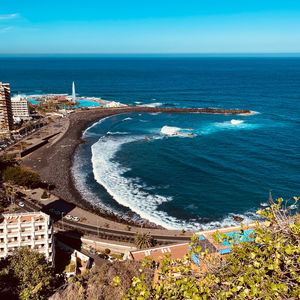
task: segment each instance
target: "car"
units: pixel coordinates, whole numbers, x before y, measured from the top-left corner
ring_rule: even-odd
[[[105,254],[98,254],[99,257],[103,259],[108,260],[109,256]]]
[[[30,201],[34,200],[32,198],[28,198],[29,202]]]
[[[71,215],[67,215],[64,217],[68,220],[72,220],[73,217]]]
[[[88,252],[90,253],[88,254],[95,255],[97,254],[95,250],[90,249]]]
[[[80,221],[80,218],[76,216],[73,216],[72,219],[73,221],[78,222]]]
[[[56,215],[59,215],[57,216],[61,215],[61,212],[57,210],[55,211],[54,211]]]
[[[50,208],[49,211],[53,213],[56,211],[52,208]]]
[[[20,207],[24,207],[26,205],[24,203],[20,201],[18,204]]]
[[[108,261],[113,262],[117,260],[117,258],[110,256],[108,257]]]

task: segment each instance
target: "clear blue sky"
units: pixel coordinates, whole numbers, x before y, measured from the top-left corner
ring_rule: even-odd
[[[7,0],[0,3],[0,53],[176,53],[263,53],[300,52],[300,0],[282,0],[278,1],[254,0],[159,0],[114,0],[79,0],[68,1],[64,0]]]

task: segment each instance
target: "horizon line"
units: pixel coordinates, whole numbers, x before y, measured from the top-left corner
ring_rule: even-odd
[[[300,57],[300,52],[218,52],[180,53],[136,53],[131,53],[0,53],[0,57],[23,57],[30,56],[28,57],[40,56],[38,57],[47,56],[45,57],[54,56],[80,56],[113,57],[133,57],[135,56],[140,57],[144,56],[145,57],[160,57],[158,56],[166,57],[170,57],[168,56],[175,57],[213,57]]]

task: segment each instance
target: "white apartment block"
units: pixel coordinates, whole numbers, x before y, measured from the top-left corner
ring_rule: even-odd
[[[43,253],[48,261],[54,263],[55,253],[55,247],[52,222],[49,215],[41,212],[29,212],[27,213],[17,213],[0,215],[0,259],[4,258],[13,253],[13,251],[22,246],[29,247],[36,250],[41,253]]]
[[[26,98],[22,98],[20,95],[11,98],[11,100],[12,112],[14,121],[28,120],[31,119],[30,114],[29,102],[28,101]]]

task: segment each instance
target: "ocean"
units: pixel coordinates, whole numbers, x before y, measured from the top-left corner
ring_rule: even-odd
[[[292,197],[300,195],[300,58],[194,57],[54,57],[27,58],[0,58],[0,82],[10,82],[12,94],[19,93],[26,94],[71,93],[71,83],[75,81],[77,93],[81,96],[94,96],[134,105],[181,107],[204,107],[248,109],[254,111],[254,115],[162,114],[126,114],[110,117],[90,125],[83,134],[88,143],[80,145],[74,154],[72,171],[77,188],[86,200],[118,214],[136,219],[140,217],[167,228],[190,229],[204,229],[235,224],[233,215],[242,216],[247,223],[257,218],[255,212],[268,201],[270,189],[274,199],[281,196],[293,205]]]

